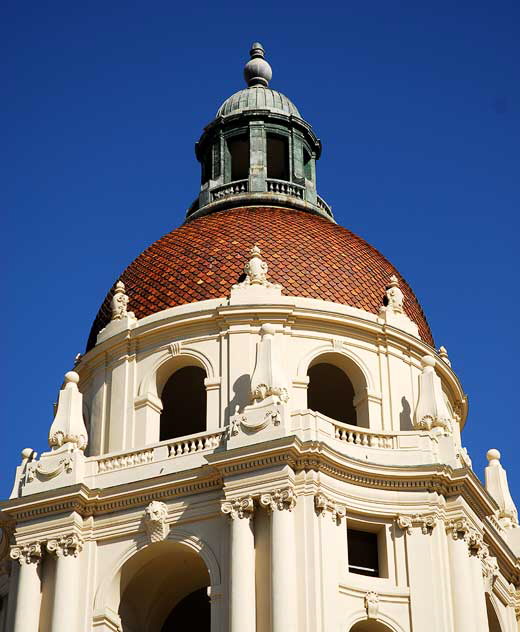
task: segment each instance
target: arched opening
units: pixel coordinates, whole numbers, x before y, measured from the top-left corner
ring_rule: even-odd
[[[121,571],[121,599],[119,609],[123,632],[172,632],[184,629],[184,625],[190,624],[191,629],[203,632],[210,632],[210,606],[206,591],[210,583],[208,570],[203,560],[194,550],[178,542],[165,541],[152,544],[141,550],[126,562]]]
[[[486,606],[488,622],[489,632],[503,632],[496,612],[494,607],[488,594],[486,594]]]
[[[270,178],[289,181],[289,154],[288,141],[286,137],[272,134],[267,134],[267,177]]]
[[[206,431],[206,416],[207,400],[204,382],[206,374],[202,368],[195,366],[188,366],[179,369],[172,374],[165,384],[161,396],[163,407],[160,422],[160,441]]]
[[[312,181],[312,167],[311,156],[309,152],[304,148],[303,151],[303,159],[304,175],[306,179]]]
[[[355,624],[351,627],[349,632],[393,632],[390,628],[382,623],[374,620],[367,620],[365,621],[361,621]]]
[[[161,632],[177,632],[181,629],[192,629],[198,631],[209,631],[211,622],[210,603],[206,588],[201,588],[191,593],[182,599],[173,609],[161,628]]]
[[[249,143],[249,139],[247,135],[241,135],[230,138],[227,143],[228,149],[231,159],[231,180],[233,181],[247,179],[249,176],[250,152]]]
[[[348,424],[357,425],[357,412],[353,402],[355,394],[353,384],[342,369],[332,364],[325,362],[320,362],[311,366],[308,370],[309,383],[308,388],[308,407],[315,412],[319,412],[335,420]]]

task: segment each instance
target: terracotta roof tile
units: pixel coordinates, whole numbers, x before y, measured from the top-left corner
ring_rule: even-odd
[[[318,216],[295,210],[265,207],[247,207],[218,212],[186,223],[158,240],[142,253],[120,276],[130,300],[130,309],[140,318],[174,306],[228,295],[232,284],[238,281],[251,246],[257,242],[269,267],[269,278],[285,287],[283,293],[337,302],[377,313],[390,277],[394,273],[398,278],[405,297],[405,312],[417,324],[422,339],[433,346],[432,334],[421,308],[411,288],[387,259],[366,242],[346,229]],[[87,349],[94,347],[98,332],[109,322],[112,287],[101,307],[91,329]]]

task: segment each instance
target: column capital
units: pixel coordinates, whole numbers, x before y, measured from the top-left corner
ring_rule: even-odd
[[[77,534],[74,533],[49,540],[46,545],[47,551],[50,553],[55,554],[58,558],[72,556],[77,557],[83,548],[83,541]]]
[[[10,551],[10,556],[12,560],[18,561],[20,565],[38,564],[41,560],[42,554],[41,544],[38,542],[31,543],[12,547]]]
[[[277,489],[270,492],[261,494],[260,499],[260,504],[271,511],[288,509],[288,511],[292,511],[296,504],[296,496],[292,487],[287,487],[289,488]]]
[[[221,506],[221,510],[224,514],[228,514],[231,519],[251,518],[254,512],[254,501],[251,495],[243,497],[222,501]]]
[[[345,508],[329,498],[324,494],[320,492],[314,496],[314,504],[317,515],[324,517],[326,512],[330,512],[333,522],[339,526],[346,513]]]
[[[469,521],[465,517],[449,520],[446,524],[446,531],[451,534],[452,538],[455,540],[466,540],[471,528]]]
[[[401,530],[411,536],[413,527],[420,528],[422,534],[427,535],[432,533],[436,525],[436,518],[435,514],[425,514],[403,515],[401,514],[397,516],[396,523]]]

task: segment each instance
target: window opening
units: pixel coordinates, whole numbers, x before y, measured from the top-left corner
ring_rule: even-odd
[[[202,184],[203,184],[210,180],[212,176],[212,149],[208,148],[203,158],[202,167]]]
[[[308,151],[304,148],[303,151],[303,157],[304,175],[307,180],[312,180],[312,171],[311,156]]]
[[[160,441],[205,431],[206,427],[206,392],[204,381],[206,375],[203,368],[192,366],[179,369],[167,381],[162,392],[161,398],[163,406],[160,423]]]
[[[284,137],[275,135],[267,134],[267,177],[270,178],[289,181],[289,162],[288,139]]]
[[[228,141],[228,147],[231,157],[231,180],[233,181],[247,179],[249,176],[249,138],[245,135],[230,138]]]
[[[357,425],[357,414],[353,403],[354,399],[354,388],[348,377],[340,368],[328,363],[319,363],[310,367],[308,371],[309,380],[308,393],[308,408],[314,411],[319,412],[335,420],[348,424]]]
[[[349,572],[374,577],[379,577],[379,564],[378,537],[377,533],[367,532],[347,528],[348,558]]]

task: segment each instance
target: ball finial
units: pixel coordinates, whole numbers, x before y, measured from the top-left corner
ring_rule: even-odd
[[[501,457],[501,453],[496,449],[491,449],[487,452],[486,456],[489,463],[491,464],[492,461],[499,461]]]
[[[250,52],[251,59],[247,63],[244,68],[244,78],[249,87],[258,86],[262,86],[267,87],[272,77],[272,70],[268,62],[264,59],[265,53],[263,46],[258,42],[254,42],[251,47]]]

